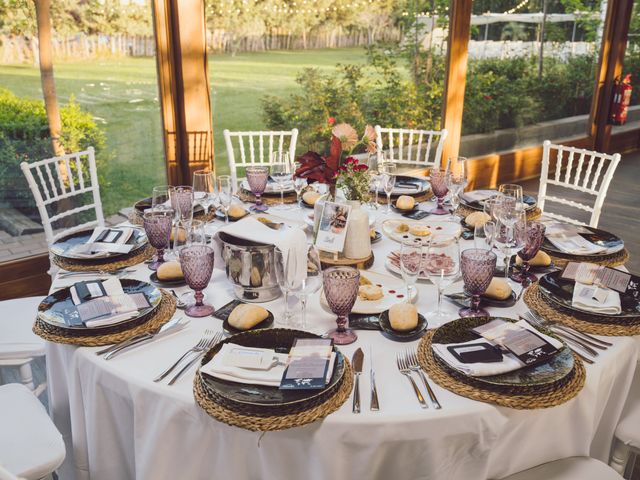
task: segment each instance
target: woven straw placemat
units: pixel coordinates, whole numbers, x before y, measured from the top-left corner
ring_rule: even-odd
[[[621,251],[607,255],[599,256],[595,257],[591,256],[580,256],[564,255],[554,252],[547,252],[557,267],[564,268],[568,262],[587,262],[605,266],[613,267],[623,265],[627,262],[630,257],[630,255],[627,249],[620,250]]]
[[[574,353],[574,374],[572,379],[555,390],[537,395],[510,395],[468,385],[453,378],[439,366],[434,356],[431,344],[434,331],[429,331],[421,340],[418,346],[418,359],[422,368],[426,370],[430,378],[440,386],[454,393],[471,399],[517,409],[536,409],[553,407],[564,403],[576,396],[584,385],[586,373],[582,362]]]
[[[32,329],[35,334],[46,340],[56,343],[69,344],[81,346],[99,346],[112,344],[121,342],[139,334],[148,333],[155,331],[172,318],[176,309],[176,299],[170,294],[162,290],[162,299],[160,304],[157,309],[152,312],[147,320],[133,328],[110,334],[92,336],[90,335],[71,335],[64,329],[55,326],[36,318]]]
[[[199,406],[215,419],[227,424],[248,430],[264,432],[282,430],[302,426],[316,421],[327,416],[340,408],[343,403],[349,398],[353,385],[353,372],[349,361],[345,358],[345,367],[343,379],[340,387],[334,395],[319,405],[297,413],[279,416],[253,416],[241,414],[220,405],[208,396],[202,383],[201,375],[199,371],[194,380],[194,396]]]
[[[113,271],[122,268],[137,265],[153,257],[155,249],[148,244],[136,253],[122,257],[121,259],[115,260],[109,258],[92,260],[77,260],[60,257],[56,255],[52,255],[52,261],[61,268],[68,271],[77,271],[96,270]]]
[[[406,196],[410,196],[414,198],[416,202],[425,202],[430,200],[434,197],[431,189],[429,189],[417,194],[405,194]],[[387,195],[383,192],[378,194],[378,203],[383,205],[387,204]],[[391,198],[392,204],[400,196],[394,194]],[[371,195],[371,201],[375,202],[375,191]]]
[[[280,204],[281,200],[280,193],[276,194],[263,195],[261,198],[263,204],[270,205],[275,205]],[[241,188],[238,193],[238,197],[242,202],[256,203],[256,197],[249,191]],[[285,204],[292,204],[297,202],[297,194],[294,192],[285,192],[283,198]]]
[[[526,305],[533,309],[540,315],[547,320],[557,322],[587,333],[598,335],[611,336],[631,336],[640,334],[640,316],[635,320],[630,321],[625,319],[624,323],[607,323],[603,322],[601,317],[596,317],[567,310],[546,300],[541,293],[537,284],[532,284],[524,293],[523,298]]]
[[[536,220],[541,217],[542,211],[537,207],[527,211],[526,216],[527,220],[531,221]],[[460,205],[456,213],[461,216],[465,218],[470,214],[479,211],[468,207],[464,205]]]

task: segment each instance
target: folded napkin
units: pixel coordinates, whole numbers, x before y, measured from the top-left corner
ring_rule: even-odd
[[[285,257],[285,261],[289,261],[289,256],[292,255],[291,261],[296,263],[292,271],[294,276],[291,281],[298,283],[303,281],[306,277],[307,269],[307,240],[306,235],[302,229],[295,227],[276,230],[268,227],[250,215],[238,221],[227,225],[218,230],[214,237],[214,246],[218,259],[221,251],[221,242],[219,238],[219,233],[223,232],[238,238],[264,244],[270,244],[274,245],[280,249]],[[216,262],[216,268],[224,269],[225,265],[221,262]]]
[[[449,351],[446,347],[453,346],[458,346],[462,345],[467,346],[483,343],[487,343],[487,339],[479,338],[468,342],[449,344],[432,344],[433,351],[444,361],[450,366],[455,369],[466,375],[478,377],[496,375],[502,374],[517,370],[525,366],[525,364],[512,354],[503,352],[503,360],[500,362],[478,363],[463,363],[456,359]],[[562,347],[561,342],[538,331],[526,322],[522,320],[514,324],[533,332],[538,335],[558,349]]]
[[[135,245],[127,244],[135,229],[128,227],[119,227],[115,228],[103,227],[96,227],[88,241],[84,244],[74,246],[67,251],[66,255],[71,258],[99,258],[107,256],[111,253],[129,253]],[[96,241],[103,232],[109,230],[120,231],[123,233],[112,243]]]
[[[616,315],[621,313],[621,303],[619,294],[616,291],[606,288],[599,287],[595,285],[588,285],[576,282],[574,288],[572,300],[572,305],[577,308],[599,314]]]
[[[110,314],[83,322],[87,328],[92,328],[115,324],[136,316],[139,312],[138,307],[132,297],[123,291],[119,278],[110,278],[101,282],[106,294],[106,299],[114,305]],[[74,304],[79,306],[80,302],[75,287],[71,287],[70,291]]]
[[[557,248],[561,250],[562,252],[574,255],[588,255],[606,252],[607,248],[596,245],[590,242],[580,235],[577,234],[568,236],[564,235],[546,235],[547,239]]]
[[[499,193],[495,190],[479,189],[481,190],[476,190],[462,193],[460,196],[467,202],[471,203],[476,202],[482,202],[498,194]]]

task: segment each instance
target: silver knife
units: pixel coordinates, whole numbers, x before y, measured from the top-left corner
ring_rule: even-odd
[[[372,348],[370,344],[369,348],[370,352],[370,380],[371,390],[370,411],[379,411],[379,403],[377,389],[375,379],[375,372],[373,363],[373,359]]]
[[[363,368],[363,363],[364,355],[362,349],[358,348],[354,353],[352,357],[352,365],[354,369],[355,378],[354,395],[353,400],[353,404],[352,413],[360,413],[361,410],[360,405],[359,377],[361,375]]]

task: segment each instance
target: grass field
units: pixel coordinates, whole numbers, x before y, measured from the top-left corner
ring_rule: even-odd
[[[107,184],[102,186],[102,195],[106,213],[112,213],[144,196],[150,195],[152,186],[165,183],[165,177],[155,58],[123,58],[62,63],[55,65],[56,86],[60,102],[65,103],[73,96],[82,107],[92,113],[106,133],[108,148],[111,158],[106,167]],[[215,161],[220,172],[228,170],[222,131],[226,128],[232,130],[264,128],[259,99],[267,94],[286,95],[296,88],[295,77],[305,67],[315,67],[327,71],[333,70],[336,63],[365,63],[364,50],[359,48],[303,51],[279,51],[239,54],[234,57],[227,55],[217,55],[209,57],[209,70],[214,125]],[[39,70],[34,66],[12,65],[0,65],[0,85],[20,96],[42,99]]]

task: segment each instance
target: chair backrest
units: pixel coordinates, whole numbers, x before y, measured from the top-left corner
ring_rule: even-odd
[[[89,147],[86,151],[79,152],[46,159],[32,163],[22,162],[21,167],[34,197],[40,214],[47,241],[49,245],[66,235],[82,230],[97,226],[104,226],[104,221],[95,158],[95,153],[93,147]],[[70,227],[59,229],[54,233],[53,224],[69,217],[92,210],[95,214],[95,219]],[[83,202],[90,198],[90,202],[77,206],[70,200],[75,198]]]
[[[545,209],[546,202],[553,202],[591,213],[589,226],[597,227],[605,198],[614,173],[621,159],[620,154],[606,154],[578,148],[553,144],[548,140],[543,143],[543,153],[538,200],[538,205],[543,211],[546,216],[578,225],[587,225],[583,222],[563,215],[550,212]],[[549,185],[582,193],[586,201],[591,196],[595,197],[592,202],[585,203],[558,196],[547,194],[547,189]],[[550,173],[550,162],[555,159],[555,170]]]
[[[229,168],[232,179],[233,185],[237,185],[237,169],[255,165],[272,165],[271,157],[273,152],[288,152],[292,160],[295,156],[298,132],[295,128],[289,131],[262,131],[232,132],[226,129],[223,131],[228,157]],[[236,152],[234,145],[234,138],[238,148],[238,156]]]
[[[444,142],[448,133],[446,129],[440,131],[398,128],[383,128],[376,124],[375,128],[378,157],[378,162],[382,162],[382,153],[386,152],[385,161],[393,163],[426,167],[431,167],[440,164]]]

